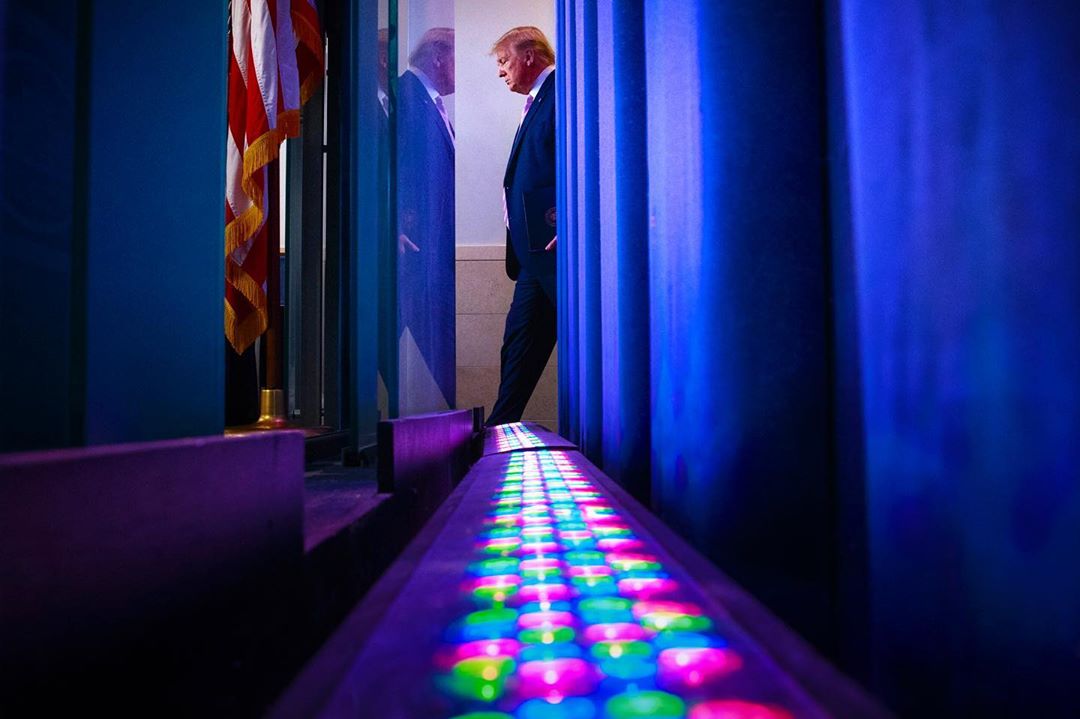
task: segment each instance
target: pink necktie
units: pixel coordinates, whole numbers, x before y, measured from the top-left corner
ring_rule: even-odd
[[[526,103],[523,108],[519,122],[519,126],[522,124],[532,104],[534,99],[530,93],[527,97]]]
[[[435,97],[435,104],[447,128],[451,138],[456,139],[454,129],[449,120],[441,95]]]
[[[535,98],[530,94],[529,94],[524,105],[519,122],[519,129],[523,122]],[[504,189],[503,197],[504,217],[504,222],[507,228],[509,228],[508,208]]]

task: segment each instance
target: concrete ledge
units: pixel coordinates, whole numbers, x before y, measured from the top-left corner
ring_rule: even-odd
[[[49,684],[61,670],[77,672],[107,661],[124,663],[149,647],[186,647],[191,634],[226,619],[220,609],[258,586],[287,587],[302,566],[303,435],[297,431],[233,437],[209,437],[0,456],[0,637],[0,672],[8,689],[22,679]],[[250,614],[262,616],[256,606]]]

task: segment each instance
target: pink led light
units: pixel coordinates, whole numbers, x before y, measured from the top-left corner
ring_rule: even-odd
[[[516,601],[523,604],[535,601],[544,602],[565,601],[572,597],[570,586],[559,584],[532,584],[522,586],[515,596]]]
[[[518,551],[520,555],[541,555],[553,553],[561,550],[561,545],[553,541],[529,541],[521,544]]]
[[[638,601],[631,607],[634,618],[639,620],[646,615],[657,613],[680,615],[700,616],[704,613],[699,606],[690,602],[667,601]]]
[[[655,597],[668,595],[679,590],[678,584],[673,580],[666,578],[626,578],[618,581],[618,590],[621,595],[628,598],[647,600]]]
[[[743,664],[741,657],[731,649],[694,647],[696,648],[672,648],[661,651],[657,659],[658,673],[658,683],[661,687],[676,692],[688,689],[695,689],[725,676],[741,668]]]
[[[607,559],[608,563],[613,565],[617,563],[626,563],[630,564],[643,563],[659,563],[659,558],[654,555],[641,553],[613,553],[608,554]]]
[[[519,564],[519,571],[545,570],[550,569],[558,569],[563,564],[559,559],[551,557],[545,557],[543,558],[534,558],[522,560]]]
[[[596,577],[607,576],[611,576],[613,572],[611,568],[605,565],[576,565],[569,568],[569,572],[570,576]]]
[[[469,642],[454,646],[444,647],[435,657],[436,666],[443,670],[448,670],[460,661],[477,657],[500,658],[498,657],[516,658],[523,647],[517,639],[489,639]]]
[[[533,629],[537,628],[546,629],[568,626],[572,626],[575,620],[574,616],[571,612],[565,611],[542,611],[523,614],[518,617],[518,626],[522,629]]]
[[[592,664],[584,660],[576,658],[564,658],[547,661],[534,661],[521,664],[517,673],[519,682],[518,693],[523,699],[534,698],[542,698],[554,700],[564,697],[589,695],[595,690],[599,678]]]
[[[560,532],[560,537],[565,540],[570,540],[574,541],[590,539],[593,535],[587,530],[568,530]]]
[[[619,537],[601,539],[597,541],[597,548],[603,551],[619,551],[623,552],[639,550],[644,548],[644,543],[640,540],[635,538]]]
[[[474,580],[467,585],[470,590],[474,590],[479,588],[502,589],[509,589],[517,586],[521,584],[522,580],[519,575],[491,575],[478,578]]]
[[[585,629],[584,636],[587,643],[591,644],[603,641],[629,641],[645,639],[648,633],[639,624],[627,623],[607,623],[605,624],[594,624]]]
[[[547,515],[527,515],[522,518],[525,525],[550,525],[553,521],[551,517]]]
[[[689,712],[688,719],[793,719],[793,715],[787,711],[780,708],[756,703],[738,700],[715,700],[701,703],[697,705]]]

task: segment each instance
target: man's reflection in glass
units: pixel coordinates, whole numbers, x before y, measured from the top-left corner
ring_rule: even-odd
[[[454,93],[454,29],[433,28],[424,33],[409,59],[409,68],[401,75],[398,85],[398,244],[401,374],[401,415],[453,407],[455,390],[454,264],[455,230],[455,136],[443,98]]]

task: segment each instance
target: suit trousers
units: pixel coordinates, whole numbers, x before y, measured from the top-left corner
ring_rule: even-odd
[[[554,278],[543,281],[522,271],[516,282],[512,304],[507,316],[501,352],[501,374],[498,398],[486,423],[489,426],[519,421],[555,346],[557,321]]]

